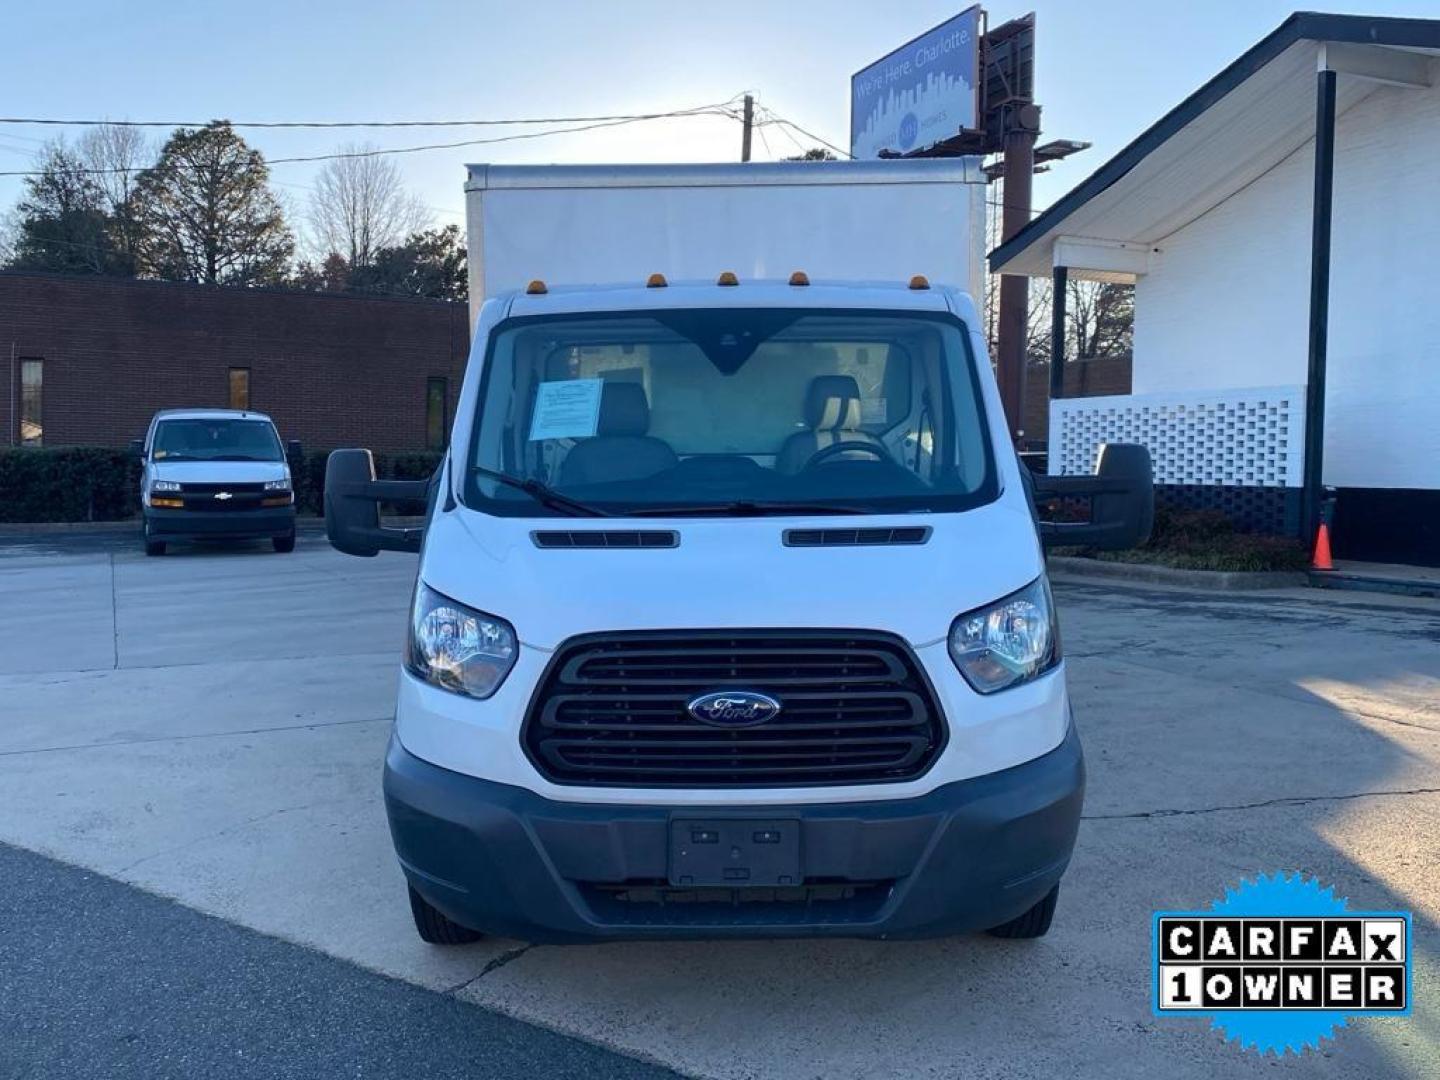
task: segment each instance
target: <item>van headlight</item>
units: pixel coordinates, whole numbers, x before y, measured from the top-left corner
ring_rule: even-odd
[[[291,487],[291,482],[288,477],[284,479],[265,481],[263,491],[288,492]]]
[[[153,492],[179,492],[182,490],[180,482],[156,479],[151,482],[150,489]]]
[[[505,621],[470,608],[433,591],[421,582],[416,588],[405,655],[405,667],[417,678],[444,689],[476,698],[487,698],[494,693],[514,665],[517,651],[517,641],[513,628]]]
[[[956,619],[950,631],[948,645],[954,663],[973,689],[982,694],[989,694],[1030,680],[1054,667],[1060,660],[1059,633],[1048,583],[1043,576],[1021,590],[994,603],[967,613]]]

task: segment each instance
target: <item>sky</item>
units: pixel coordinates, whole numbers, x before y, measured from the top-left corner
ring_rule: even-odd
[[[221,4],[190,0],[36,3],[0,3],[0,38],[9,44],[0,67],[0,116],[186,121],[471,119],[625,114],[683,109],[755,94],[760,105],[837,145],[847,146],[851,73],[968,5],[961,0],[889,0],[885,3],[749,2],[514,0],[347,0],[249,0]],[[991,27],[1033,9],[1037,17],[1036,97],[1043,108],[1043,137],[1088,140],[1094,146],[1035,179],[1036,205],[1050,204],[1285,18],[1292,5],[1271,0],[1085,0],[991,1],[987,6]],[[403,176],[440,224],[462,221],[465,162],[738,161],[741,126],[731,118],[701,115],[521,141],[399,155]],[[536,129],[241,130],[268,157],[328,153],[357,140],[395,148]],[[62,129],[0,123],[0,171],[28,168],[38,147]],[[276,164],[271,180],[298,215],[302,215],[317,164]],[[1306,9],[1436,17],[1436,0],[1378,0],[1367,8],[1305,0]],[[753,145],[757,161],[795,154],[799,146],[778,125],[761,128]],[[0,176],[0,213],[12,206],[22,189],[17,178]]]

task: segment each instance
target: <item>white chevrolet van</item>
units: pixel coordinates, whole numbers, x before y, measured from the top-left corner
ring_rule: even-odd
[[[292,479],[284,448],[271,417],[254,411],[215,409],[169,409],[156,412],[143,439],[133,441],[130,448],[141,460],[142,539],[146,555],[163,555],[169,543],[220,539],[270,539],[276,552],[291,552],[295,544],[296,511]],[[291,453],[299,455],[299,443],[290,443]]]
[[[559,943],[625,938],[832,935],[909,938],[985,929],[1004,937],[1034,937],[1047,931],[1078,828],[1085,777],[1040,535],[1068,530],[1066,541],[1128,546],[1149,533],[1150,460],[1141,447],[1105,448],[1097,478],[1038,481],[1052,493],[1090,497],[1091,522],[1038,527],[1028,479],[1011,447],[976,310],[966,294],[916,278],[884,285],[722,275],[702,281],[563,288],[540,283],[489,299],[480,311],[447,456],[426,491],[431,505],[423,531],[382,528],[378,500],[415,497],[425,485],[376,481],[368,451],[336,451],[327,463],[326,518],[332,544],[357,556],[393,548],[421,553],[383,789],[420,936],[444,944],[492,934]]]

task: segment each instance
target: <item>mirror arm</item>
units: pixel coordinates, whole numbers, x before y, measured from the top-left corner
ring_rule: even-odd
[[[374,529],[356,529],[352,531],[354,536],[370,541],[377,550],[389,550],[416,553],[420,551],[425,529],[418,527],[397,528],[382,526]]]
[[[1127,494],[1133,491],[1135,486],[1133,480],[1093,475],[1089,476],[1077,475],[1045,476],[1037,475],[1032,477],[1037,499],[1070,496],[1090,496],[1106,494]]]
[[[1134,444],[1101,444],[1096,473],[1091,475],[1025,475],[1026,484],[1035,512],[1036,527],[1044,547],[1068,546],[1118,550],[1142,545],[1151,535],[1154,515],[1153,465],[1147,448]],[[1089,521],[1048,521],[1040,518],[1043,503],[1060,498],[1083,498],[1089,501]]]
[[[356,482],[338,482],[332,485],[331,492],[340,497],[363,499],[378,502],[385,501],[423,501],[427,498],[429,482],[425,480],[371,480]]]
[[[332,493],[335,497],[376,502],[391,502],[411,500],[424,501],[429,485],[423,481],[372,480],[363,482],[339,483],[333,485]],[[359,531],[380,550],[391,550],[415,553],[420,551],[424,534],[424,527],[381,527]]]

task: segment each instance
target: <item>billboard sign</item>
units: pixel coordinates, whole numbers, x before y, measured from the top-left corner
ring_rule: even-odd
[[[978,125],[979,44],[982,11],[978,4],[924,33],[852,76],[851,129],[851,154],[858,159],[877,159],[883,149],[901,154],[926,149]]]

